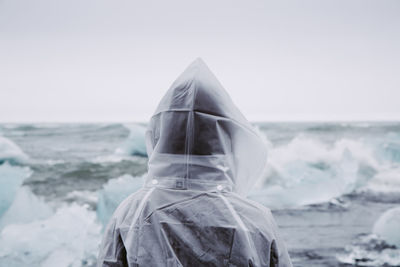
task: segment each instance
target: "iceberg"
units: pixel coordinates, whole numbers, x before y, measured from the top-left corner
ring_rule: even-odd
[[[305,136],[298,136],[287,144],[276,147],[270,147],[268,166],[264,179],[259,182],[257,187],[252,192],[249,197],[271,208],[285,208],[327,202],[333,199],[352,192],[362,187],[374,176],[379,165],[373,157],[373,151],[360,142],[346,139],[342,139],[331,145],[316,141]]]
[[[6,161],[12,164],[22,164],[27,162],[28,158],[28,156],[14,143],[10,140],[2,136],[0,136],[0,164],[6,162]]]
[[[25,179],[30,176],[32,172],[29,167],[12,166],[7,162],[0,165],[0,218],[12,203],[19,188]]]
[[[376,155],[382,162],[391,164],[395,163],[396,164],[400,163],[400,135],[399,133],[389,132],[383,139],[373,140],[372,142],[376,148]]]
[[[0,235],[0,257],[2,266],[57,266],[61,267],[74,266],[91,266],[95,264],[99,244],[101,240],[101,227],[97,221],[95,212],[90,210],[86,206],[73,205],[60,207],[54,214],[47,218],[25,223],[10,224],[4,227]]]
[[[382,214],[380,218],[376,221],[373,227],[373,233],[381,238],[389,244],[394,245],[398,248],[400,248],[400,207],[396,207],[388,210]]]
[[[18,190],[14,200],[12,204],[0,219],[0,230],[5,226],[10,224],[23,223],[27,223],[36,220],[48,218],[53,212],[51,208],[42,200],[32,193],[27,186],[21,186]]]
[[[130,175],[124,175],[114,179],[109,180],[104,186],[103,184],[103,189],[99,191],[98,195],[97,214],[99,221],[105,226],[115,210],[122,201],[131,194],[135,192],[141,188],[143,184],[143,177],[135,177],[135,178]]]
[[[363,189],[369,191],[377,193],[393,193],[397,195],[399,195],[400,189],[400,166],[396,166],[396,167],[387,168],[382,170],[374,176],[374,178],[369,181]]]
[[[147,155],[145,143],[145,134],[146,128],[143,126],[136,124],[130,124],[128,125],[124,125],[125,127],[129,129],[130,133],[127,139],[120,147],[116,149],[115,153],[119,155],[132,156],[134,155],[147,157]]]

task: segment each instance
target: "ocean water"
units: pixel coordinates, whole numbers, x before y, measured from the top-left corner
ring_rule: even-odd
[[[355,123],[259,123],[255,125],[269,147],[268,170],[251,192],[249,197],[271,208],[286,243],[295,266],[400,266],[400,123]],[[142,185],[142,177],[146,173],[147,161],[144,140],[144,125],[138,124],[0,124],[0,266],[94,266],[103,228],[119,202]]]

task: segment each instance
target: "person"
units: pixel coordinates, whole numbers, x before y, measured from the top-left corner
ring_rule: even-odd
[[[269,209],[245,198],[247,192],[264,171],[267,154],[266,146],[260,136],[236,107],[227,93],[202,60],[197,58],[173,84],[162,99],[150,121],[146,133],[146,146],[149,158],[148,169],[143,188],[131,195],[119,205],[106,228],[98,258],[98,266],[132,266],[136,267],[214,266],[292,266],[289,256],[272,215]]]

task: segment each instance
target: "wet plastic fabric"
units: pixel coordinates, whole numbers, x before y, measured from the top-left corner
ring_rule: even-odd
[[[289,256],[285,247],[277,232],[277,227],[269,210],[265,207],[244,198],[250,188],[262,173],[265,167],[267,154],[265,144],[254,129],[235,106],[226,92],[201,59],[196,59],[173,84],[161,101],[151,119],[146,134],[146,142],[149,158],[147,179],[143,188],[126,199],[116,210],[106,229],[98,259],[98,266],[163,266],[167,267],[184,266],[291,266]]]

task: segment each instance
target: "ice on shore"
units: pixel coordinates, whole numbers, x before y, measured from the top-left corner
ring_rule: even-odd
[[[53,213],[51,208],[42,200],[32,193],[28,187],[22,185],[18,190],[14,200],[11,205],[3,215],[0,219],[0,230],[5,226],[11,224],[18,224],[31,222],[35,220],[43,219],[49,217]]]
[[[375,169],[378,165],[372,154],[372,150],[365,147],[362,143],[351,140],[342,139],[330,146],[321,142],[316,141],[309,138],[300,136],[295,138],[287,144],[275,148],[271,147],[270,151],[268,171],[266,177],[253,191],[250,197],[272,208],[277,208],[292,207],[317,203],[327,202],[344,194],[347,194],[365,185],[375,174]]]
[[[12,166],[7,162],[0,165],[0,218],[12,203],[19,188],[25,179],[30,176],[32,172],[29,167]]]
[[[396,166],[396,167],[389,168],[381,171],[374,176],[374,178],[369,181],[365,187],[364,190],[376,192],[387,193],[400,193],[400,166]]]
[[[121,146],[116,149],[116,154],[120,155],[131,156],[135,155],[147,157],[147,154],[145,142],[145,134],[146,128],[143,126],[136,124],[129,124],[124,126],[129,129],[130,133],[127,139]]]
[[[106,225],[108,221],[119,204],[127,197],[141,188],[143,184],[143,177],[133,177],[130,175],[124,175],[114,179],[109,180],[104,186],[103,184],[103,189],[99,191],[97,209],[97,214],[98,218],[103,225]]]
[[[1,264],[5,266],[77,266],[94,265],[96,258],[97,250],[101,237],[101,226],[96,217],[96,213],[86,205],[81,206],[75,203],[58,207],[54,212],[52,207],[42,199],[33,194],[28,187],[22,186],[17,189],[17,193],[10,206],[0,219],[0,254]],[[13,168],[19,168],[21,167],[10,166]]]
[[[7,161],[8,162],[12,164],[22,164],[27,162],[28,158],[28,156],[22,151],[20,147],[18,147],[15,143],[8,139],[2,136],[0,136],[0,164]]]
[[[2,230],[0,236],[0,255],[1,261],[4,266],[41,266],[45,267],[50,266],[66,267],[77,266],[90,266],[95,263],[97,251],[101,237],[100,231],[101,227],[97,221],[95,212],[90,210],[86,207],[74,204],[61,207],[52,215],[44,219],[35,220],[27,223],[19,223],[6,225]]]
[[[400,207],[396,207],[388,210],[382,214],[380,218],[376,221],[373,227],[373,233],[380,237],[382,239],[389,244],[394,245],[400,249]]]

